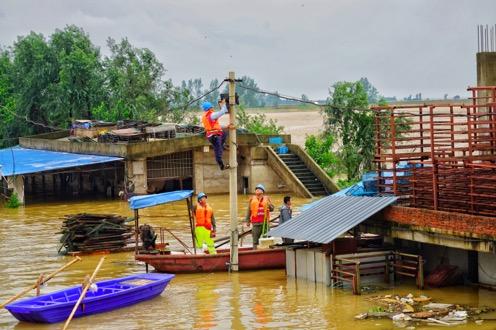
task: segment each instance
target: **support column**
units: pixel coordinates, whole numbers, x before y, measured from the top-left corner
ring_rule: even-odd
[[[133,182],[134,185],[134,189],[133,193],[140,194],[147,194],[147,187],[148,189],[147,180],[147,169],[146,158],[131,160],[126,161],[126,173],[128,180]]]
[[[20,175],[16,175],[18,176],[13,176],[7,177],[7,184],[9,188],[12,188],[15,193],[17,193],[20,203],[23,204],[25,203],[24,182],[24,177]]]
[[[496,86],[496,52],[481,52],[476,54],[477,64],[477,86]]]

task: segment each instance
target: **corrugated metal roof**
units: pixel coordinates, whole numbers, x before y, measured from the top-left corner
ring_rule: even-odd
[[[8,176],[35,173],[59,169],[75,167],[108,162],[119,161],[123,159],[119,157],[101,156],[85,154],[81,154],[24,148],[19,146],[0,150],[0,173],[4,176]]]
[[[396,201],[397,197],[367,197],[345,196],[331,196],[322,199],[316,203],[311,208],[304,211],[289,221],[271,230],[268,235],[308,241],[319,243],[329,243],[341,235]]]

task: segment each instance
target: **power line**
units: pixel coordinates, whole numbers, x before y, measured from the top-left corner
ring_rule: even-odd
[[[240,84],[238,84],[238,86],[244,89],[256,92],[257,93],[275,96],[284,99],[298,102],[303,103],[309,104],[320,107],[324,107],[325,105],[320,104],[316,101],[304,100],[300,98],[289,96],[283,95],[277,92],[272,92],[264,90],[254,88],[250,87]]]
[[[315,106],[322,108],[328,107],[343,110],[353,110],[364,111],[368,111],[372,110],[368,108],[358,108],[350,109],[349,107],[333,105],[334,104],[321,104],[316,101],[306,100],[296,97],[284,95],[277,92],[271,92],[269,91],[251,87],[240,84],[238,84],[239,87],[248,90],[261,94],[270,95],[275,96],[279,98],[298,102]]]
[[[226,81],[221,81],[221,83],[217,86],[211,90],[203,94],[188,102],[185,106],[173,108],[174,109],[181,109],[181,108],[186,110],[187,108],[201,99],[209,95],[222,87],[222,86],[225,82]]]

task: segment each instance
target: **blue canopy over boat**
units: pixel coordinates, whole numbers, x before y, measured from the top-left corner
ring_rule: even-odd
[[[193,195],[193,190],[181,190],[177,191],[167,192],[164,193],[147,195],[137,196],[132,197],[128,200],[130,208],[134,210],[151,207],[154,206],[173,202],[178,201],[189,198]]]

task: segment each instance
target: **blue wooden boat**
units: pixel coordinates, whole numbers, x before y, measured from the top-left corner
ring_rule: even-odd
[[[97,291],[93,292],[89,291],[78,308],[74,317],[80,317],[109,311],[134,304],[157,296],[161,294],[174,275],[168,274],[149,273],[145,274],[133,275],[125,277],[97,282]],[[65,321],[70,314],[81,294],[81,285],[43,295],[18,301],[5,306],[8,311],[20,321],[43,323],[52,323]]]

